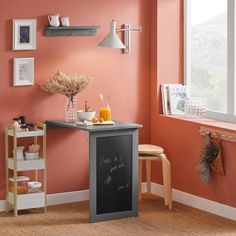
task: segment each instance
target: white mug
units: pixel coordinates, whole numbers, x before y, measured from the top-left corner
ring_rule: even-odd
[[[70,26],[69,17],[62,17],[61,20],[61,25],[63,26],[67,26],[65,27]]]
[[[50,26],[58,27],[60,25],[59,16],[60,15],[49,15],[48,18]]]

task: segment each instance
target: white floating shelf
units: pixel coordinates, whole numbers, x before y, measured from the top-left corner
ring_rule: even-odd
[[[44,169],[45,167],[45,159],[39,158],[40,159],[30,160],[17,161],[17,171],[24,171],[33,170]],[[8,168],[12,170],[14,170],[14,160],[13,158],[9,158],[8,161]]]
[[[20,210],[25,209],[36,208],[45,207],[45,194],[44,192],[41,192],[37,193],[25,194],[17,195],[17,209]],[[10,192],[9,193],[9,201],[13,206],[14,204],[14,193]]]
[[[17,138],[28,137],[42,136],[44,135],[44,131],[40,129],[37,129],[33,131],[18,131],[16,132],[16,136]],[[8,129],[8,135],[13,137],[13,131],[12,129]]]

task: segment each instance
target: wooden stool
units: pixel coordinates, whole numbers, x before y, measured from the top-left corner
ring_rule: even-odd
[[[139,158],[139,196],[141,196],[142,176],[142,161],[146,161],[146,172],[147,192],[149,194],[151,194],[151,161],[157,160],[162,162],[163,179],[164,193],[164,198],[166,207],[168,205],[169,209],[172,209],[172,196],[171,175],[171,168],[170,163],[165,154],[164,153],[164,149],[158,146],[146,144],[143,144],[138,146]]]

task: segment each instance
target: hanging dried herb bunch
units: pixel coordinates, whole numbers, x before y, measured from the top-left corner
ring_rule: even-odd
[[[213,142],[211,137],[211,133],[210,133],[206,135],[205,140],[205,144],[201,154],[201,157],[200,162],[197,167],[197,171],[198,171],[205,185],[208,185],[211,175],[211,166],[212,164],[215,160],[217,156],[220,151],[220,147],[219,144]]]
[[[202,152],[201,158],[201,162],[205,164],[206,166],[210,167],[212,163],[213,163],[216,158],[218,154],[220,149],[219,150],[219,145],[215,144],[212,142],[211,141],[211,133],[209,133],[206,138],[206,143],[204,148]]]
[[[73,102],[73,97],[83,90],[88,86],[90,82],[90,78],[89,76],[81,75],[67,75],[64,73],[60,71],[57,72],[57,73],[53,75],[47,80],[39,84],[40,88],[45,91],[50,93],[54,93],[61,94],[69,98],[70,102],[74,103]]]

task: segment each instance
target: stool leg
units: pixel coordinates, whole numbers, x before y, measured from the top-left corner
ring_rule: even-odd
[[[171,177],[171,166],[169,161],[166,157],[165,154],[160,154],[160,157],[162,161],[163,175],[164,194],[165,198],[165,205],[168,205],[170,210],[171,208],[172,210],[172,194]]]
[[[151,194],[151,160],[146,160],[146,175],[147,189],[147,194]]]
[[[142,187],[142,160],[139,160],[139,178],[138,187],[139,195],[139,199],[141,199]]]

